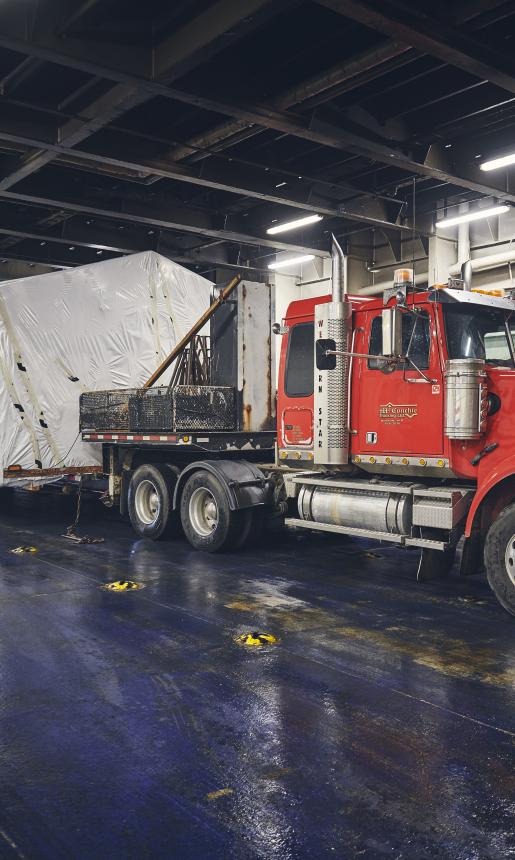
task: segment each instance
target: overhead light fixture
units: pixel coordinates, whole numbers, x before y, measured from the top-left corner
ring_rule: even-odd
[[[480,164],[480,169],[483,171],[490,171],[494,170],[514,164],[515,164],[515,153],[514,153],[486,161]]]
[[[304,255],[286,259],[282,259],[275,262],[269,264],[268,268],[272,270],[279,269],[294,265],[298,265],[302,263],[311,261],[314,259],[314,255]]]
[[[272,235],[288,231],[312,224],[322,220],[322,215],[314,214],[305,217],[271,227],[266,230],[267,234]]]
[[[445,228],[454,226],[463,223],[479,220],[508,212],[510,207],[506,205],[499,205],[489,208],[481,209],[442,219],[436,222],[436,227],[440,227]]]

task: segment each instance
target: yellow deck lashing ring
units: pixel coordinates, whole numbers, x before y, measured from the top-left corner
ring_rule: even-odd
[[[235,638],[234,643],[250,647],[255,646],[257,647],[262,646],[277,644],[279,640],[274,635],[267,633],[260,633],[255,631],[250,633],[244,633]]]
[[[37,553],[39,548],[32,546],[19,546],[8,551],[12,554],[36,553]]]
[[[143,588],[143,585],[130,580],[122,580],[105,584],[103,587],[104,589],[117,592],[123,592],[137,590]]]

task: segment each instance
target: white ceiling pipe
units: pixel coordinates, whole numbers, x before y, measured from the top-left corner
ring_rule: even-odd
[[[363,295],[372,295],[381,294],[386,289],[393,288],[393,275],[391,279],[377,282],[373,285],[371,285],[360,288],[355,292],[351,288],[350,293],[356,295],[360,296]],[[424,273],[422,274],[416,274],[415,279],[415,284],[417,285],[428,282],[428,273]]]
[[[460,266],[470,258],[470,222],[463,222],[458,227],[458,263]],[[459,214],[466,214],[469,210],[468,203],[462,203],[459,207]]]
[[[501,267],[510,263],[515,263],[515,246],[508,251],[477,258],[471,260],[472,272],[482,271]],[[453,278],[460,275],[461,266],[457,263],[450,267],[449,273]]]

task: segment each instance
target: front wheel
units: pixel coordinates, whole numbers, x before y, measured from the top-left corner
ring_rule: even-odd
[[[515,616],[515,503],[504,508],[489,528],[485,542],[484,557],[488,581],[499,603],[511,614]]]
[[[205,470],[201,470],[191,475],[186,482],[181,499],[181,519],[183,530],[189,542],[195,549],[212,552],[237,548],[242,542],[242,535],[247,535],[249,525],[248,520],[252,511],[231,510],[223,486],[217,478]]]

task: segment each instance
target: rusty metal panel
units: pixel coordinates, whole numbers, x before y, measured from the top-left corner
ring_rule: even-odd
[[[238,378],[237,387],[241,395],[242,427],[244,431],[275,429],[275,397],[272,361],[272,298],[270,285],[262,283],[243,281],[238,288],[238,336],[237,340],[238,360]]]

